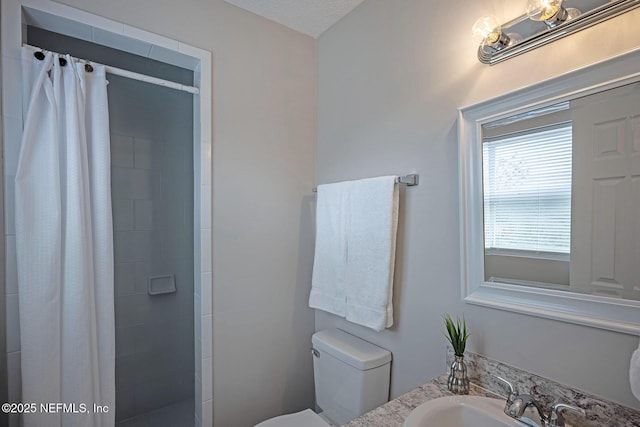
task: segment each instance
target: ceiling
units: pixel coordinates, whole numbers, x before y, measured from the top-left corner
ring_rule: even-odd
[[[365,0],[224,0],[229,3],[308,35],[316,38]]]

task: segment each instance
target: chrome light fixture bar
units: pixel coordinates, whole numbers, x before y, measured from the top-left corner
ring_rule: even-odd
[[[479,43],[478,51],[478,58],[482,63],[492,65],[554,41],[563,37],[604,21],[640,6],[640,0],[596,0],[588,1],[566,0],[530,0],[525,14],[499,26],[495,18],[488,17],[480,18],[473,27],[472,34],[475,40]],[[576,7],[571,7],[572,2]]]

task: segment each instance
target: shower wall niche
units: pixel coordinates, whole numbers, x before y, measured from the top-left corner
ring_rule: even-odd
[[[193,425],[194,402],[194,293],[193,100],[190,94],[108,74],[108,92],[111,140],[111,182],[114,234],[116,350],[116,421],[128,425],[172,425],[173,420],[184,426]],[[192,71],[30,27],[28,33],[30,44],[52,50],[191,85],[193,77]],[[167,286],[173,278],[175,291],[165,293],[149,292],[149,279],[162,277],[152,285],[160,284],[160,291],[172,290]]]

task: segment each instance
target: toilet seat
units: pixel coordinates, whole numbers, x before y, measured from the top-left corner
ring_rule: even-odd
[[[254,427],[329,427],[329,424],[322,420],[322,418],[309,409],[307,409],[297,413],[284,415],[272,418],[257,425]]]

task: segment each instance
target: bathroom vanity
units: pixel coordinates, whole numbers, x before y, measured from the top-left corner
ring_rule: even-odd
[[[401,427],[404,421],[411,411],[423,403],[436,398],[453,395],[447,389],[447,375],[443,375],[383,405],[346,424],[344,427],[370,427],[374,426],[395,427]],[[489,397],[500,398],[500,396],[483,389],[472,383],[470,390],[470,395],[487,396]]]
[[[465,357],[469,370],[471,382],[470,395],[491,397],[504,400],[507,392],[496,378],[496,375],[508,379],[519,387],[520,391],[532,394],[547,410],[552,403],[561,402],[582,407],[586,412],[586,417],[576,416],[566,412],[567,426],[582,427],[634,427],[640,425],[640,412],[613,402],[607,401],[542,377],[532,374],[474,353],[468,352]],[[453,394],[447,390],[447,375],[445,374],[416,388],[344,425],[344,427],[402,427],[405,420],[412,411],[425,402]],[[447,357],[448,362],[452,357],[452,352]]]

